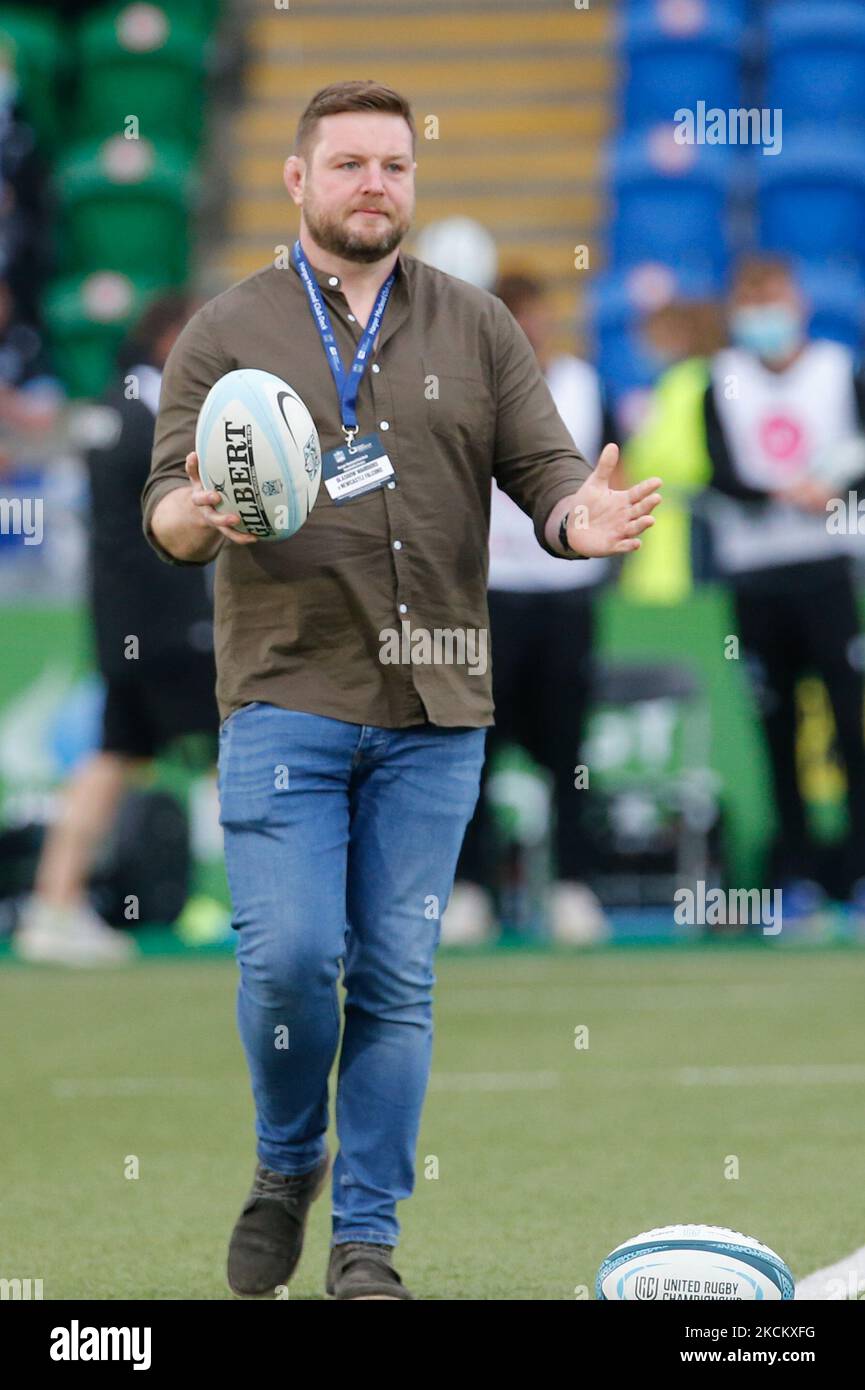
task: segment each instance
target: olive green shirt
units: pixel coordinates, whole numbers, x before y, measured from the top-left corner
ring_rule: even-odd
[[[336,506],[322,482],[314,508],[300,531],[287,540],[240,546],[224,541],[216,558],[214,593],[217,699],[221,720],[247,702],[258,701],[356,723],[395,729],[429,721],[437,725],[481,727],[494,722],[486,599],[491,478],[532,518],[540,545],[550,510],[589,476],[590,466],[575,449],[526,336],[500,299],[399,251],[397,276],[356,402],[360,436],[377,431],[395,470],[393,483]],[[336,388],[299,274],[291,264],[262,268],[205,304],[189,321],[171,351],[164,370],[151,467],[142,497],[144,533],[163,559],[178,564],[149,530],[156,503],[177,485],[190,486],[183,463],[193,447],[197,415],[210,386],[231,370],[256,367],[282,378],[300,395],[314,419],[323,452],[344,444]],[[338,278],[312,267],[330,315],[345,367],[351,363],[363,326],[353,319]]]

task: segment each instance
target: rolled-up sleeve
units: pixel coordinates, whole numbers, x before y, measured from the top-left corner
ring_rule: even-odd
[[[142,493],[143,530],[147,540],[161,558],[173,564],[198,564],[202,562],[179,560],[162,547],[152,532],[153,513],[160,500],[176,487],[190,485],[185,469],[186,456],[195,448],[195,431],[199,410],[212,385],[235,366],[221,350],[210,322],[210,303],[196,313],[185,326],[169,353],[162,376],[150,471]]]
[[[576,491],[592,472],[592,465],[576,450],[570,434],[558,411],[530,342],[504,303],[497,303],[496,345],[497,417],[493,471],[497,484],[532,519],[536,538],[544,550],[563,559],[546,541],[544,531],[549,514],[557,502]]]

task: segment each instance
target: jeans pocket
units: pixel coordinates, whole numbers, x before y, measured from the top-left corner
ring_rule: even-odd
[[[231,723],[240,715],[249,710],[256,708],[264,702],[258,701],[252,701],[244,704],[237,709],[231,712],[220,725],[219,730],[220,737]]]
[[[267,702],[253,701],[232,712],[223,724],[219,750],[218,783],[220,802],[220,821],[221,825],[272,825],[289,823],[293,814],[289,789],[290,770],[286,760],[289,755],[281,729],[281,710]]]

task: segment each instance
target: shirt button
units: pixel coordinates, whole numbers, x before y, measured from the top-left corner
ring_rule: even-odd
[[[377,374],[381,371],[379,364],[373,364],[371,369],[373,373]]]
[[[336,287],[339,283],[339,279],[335,276],[331,276],[328,280],[328,284],[332,287]]]
[[[393,542],[393,548],[398,551],[402,549],[402,542],[398,540]]]
[[[389,422],[385,420],[380,422],[380,428],[383,430],[389,430]]]
[[[355,317],[353,314],[349,313],[347,316],[348,320],[352,322],[356,321]]]
[[[398,611],[403,614],[407,612],[407,606],[404,602],[398,605]]]
[[[394,489],[396,485],[394,481],[388,481],[387,486],[388,489]]]

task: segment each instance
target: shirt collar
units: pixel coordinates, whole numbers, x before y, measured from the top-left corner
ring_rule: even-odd
[[[409,316],[411,304],[410,282],[412,277],[409,268],[411,260],[400,246],[395,264],[397,273],[377,341],[377,350],[381,351],[384,345],[405,322]],[[341,290],[341,279],[310,266],[320,290],[336,292]],[[300,274],[291,258],[289,262],[300,282]],[[334,279],[338,282],[331,286],[330,279]]]
[[[309,261],[310,268],[320,289],[342,290],[342,278],[317,268]],[[400,246],[394,268],[397,272],[394,284],[394,291],[401,282],[405,283],[406,275],[406,257],[402,246]],[[299,279],[301,274],[294,263],[293,258],[289,258],[289,263]]]

